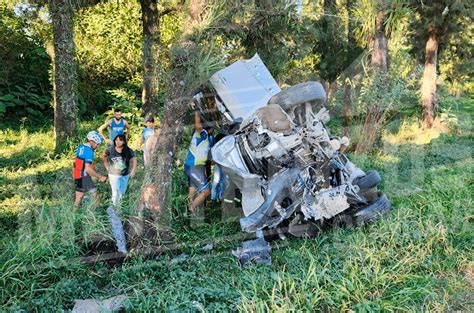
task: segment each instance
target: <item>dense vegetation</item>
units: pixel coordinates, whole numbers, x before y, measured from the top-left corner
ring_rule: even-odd
[[[472,65],[472,12],[468,1],[449,0],[433,3],[411,0],[370,1],[364,0],[329,1],[256,1],[168,1],[158,4],[159,39],[143,31],[142,19],[148,0],[91,1],[0,0],[0,235],[0,310],[53,311],[71,309],[75,299],[106,298],[124,293],[129,296],[126,306],[129,311],[161,309],[174,310],[299,310],[303,309],[375,311],[426,310],[435,311],[474,310],[473,212],[472,193],[473,186],[472,135],[473,102]],[[213,72],[239,59],[258,53],[282,88],[311,79],[322,81],[327,89],[332,119],[329,125],[333,133],[351,136],[351,159],[362,168],[376,168],[383,176],[383,189],[394,205],[390,214],[373,225],[356,228],[329,230],[316,238],[304,240],[291,238],[273,243],[273,266],[253,266],[242,271],[230,253],[242,240],[237,221],[215,217],[211,222],[195,227],[185,226],[186,186],[182,165],[193,126],[186,126],[189,110],[185,103],[175,110],[170,106],[177,89],[184,96],[209,78]],[[112,238],[104,205],[96,209],[89,200],[79,209],[73,207],[71,169],[74,151],[89,130],[98,128],[115,107],[121,107],[127,120],[132,124],[131,146],[138,149],[143,115],[148,112],[158,113],[164,127],[177,116],[183,119],[184,135],[172,162],[173,168],[167,203],[172,220],[171,226],[180,249],[156,256],[133,252],[122,266],[113,267],[105,264],[81,265],[80,258],[90,253],[90,245],[97,238]],[[74,50],[71,66],[75,129],[72,136],[66,136],[58,150],[56,108],[55,48],[54,5],[71,4]],[[142,188],[153,178],[140,167],[137,177],[131,181],[120,214],[123,219],[136,216]],[[143,105],[143,90],[153,90],[152,109]],[[109,198],[108,184],[97,184],[104,203]],[[150,72],[157,89],[147,89],[144,77]],[[150,51],[158,62],[145,63],[143,51]],[[182,251],[190,256],[183,261],[170,261]],[[434,64],[434,85],[425,83],[432,78],[427,71]],[[216,247],[209,252],[200,249],[211,241]],[[181,89],[174,88],[176,79],[186,85]],[[433,120],[427,123],[427,113],[433,113]],[[180,135],[169,139],[179,143]],[[161,227],[158,219],[151,227]],[[106,173],[100,163],[97,171]]]

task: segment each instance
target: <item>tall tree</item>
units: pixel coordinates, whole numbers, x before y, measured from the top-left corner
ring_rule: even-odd
[[[54,51],[53,62],[53,83],[54,105],[54,119],[55,149],[58,151],[67,139],[74,137],[76,130],[77,108],[76,77],[76,70],[74,62],[74,54],[75,50],[74,41],[74,12],[76,8],[94,5],[102,0],[47,0],[52,26]],[[45,0],[31,0],[43,6]]]
[[[371,62],[372,66],[376,69],[383,73],[387,72],[388,46],[388,39],[385,30],[386,16],[386,12],[383,4],[380,0],[377,3],[377,11],[375,19],[375,32],[372,39]]]
[[[362,54],[363,50],[359,45],[356,39],[355,33],[356,27],[355,19],[351,15],[355,4],[355,0],[346,0],[347,22],[347,39],[346,52],[344,66],[345,71],[341,74],[344,81],[344,92],[342,116],[342,120],[343,134],[347,136],[349,135],[349,128],[352,118],[352,90],[351,79],[361,71],[359,56]]]
[[[57,150],[68,138],[72,138],[75,134],[76,128],[77,97],[75,87],[76,71],[73,58],[74,57],[73,23],[74,9],[69,0],[48,0],[49,8],[52,24],[54,49],[53,66],[53,82],[54,104],[54,118],[55,146]]]
[[[436,84],[437,72],[437,58],[439,42],[439,37],[437,31],[433,26],[428,29],[428,39],[425,46],[425,59],[421,90],[421,103],[423,110],[421,119],[424,127],[431,128],[433,124],[436,104],[437,104],[437,88]]]
[[[421,117],[423,128],[431,128],[433,125],[437,102],[437,64],[438,54],[442,45],[448,42],[449,37],[459,32],[461,24],[461,17],[466,14],[472,17],[471,2],[466,0],[444,0],[424,3],[423,1],[415,0],[412,3],[420,18],[413,21],[412,26],[415,31],[414,51],[424,51],[424,69],[421,88],[421,103],[423,111]],[[424,43],[424,49],[420,47],[420,43]]]
[[[366,113],[363,130],[364,135],[358,143],[356,149],[356,153],[365,153],[371,150],[374,144],[379,138],[381,127],[384,121],[384,108],[385,104],[380,102],[378,98],[382,98],[383,93],[387,91],[387,78],[386,74],[388,70],[388,45],[390,37],[392,31],[402,19],[406,18],[409,11],[407,10],[405,0],[379,0],[375,1],[365,0],[359,0],[358,4],[354,10],[354,14],[359,23],[358,31],[359,39],[366,43],[370,48],[371,56],[370,61],[372,69],[372,88],[376,90],[378,94],[371,102],[366,104]]]
[[[149,114],[156,115],[158,108],[158,95],[159,73],[158,69],[159,63],[159,54],[160,36],[159,21],[158,0],[140,0],[142,14],[143,34],[142,38],[143,62],[144,66],[143,73],[142,109],[144,116]]]
[[[170,214],[168,206],[169,201],[172,170],[178,145],[181,140],[185,124],[185,116],[188,110],[191,99],[191,93],[194,87],[192,82],[197,83],[192,78],[192,64],[198,56],[196,50],[196,44],[193,40],[192,35],[192,30],[198,22],[201,13],[204,6],[202,0],[192,0],[189,4],[188,17],[184,25],[183,39],[171,49],[172,70],[166,93],[163,116],[161,120],[161,124],[160,135],[156,138],[156,142],[152,156],[152,166],[153,170],[148,172],[151,177],[146,178],[138,210],[141,211],[146,208],[156,213],[160,220],[159,224],[163,227],[162,230],[167,230],[169,223]],[[196,8],[202,8],[197,11]]]
[[[357,3],[350,6],[352,11],[353,17],[357,23],[356,33],[359,41],[365,46],[369,48],[371,55],[371,64],[374,70],[378,70],[384,73],[387,71],[388,50],[388,42],[391,30],[394,24],[398,22],[396,15],[397,11],[401,6],[400,0],[379,0],[375,1],[369,0],[358,0]]]

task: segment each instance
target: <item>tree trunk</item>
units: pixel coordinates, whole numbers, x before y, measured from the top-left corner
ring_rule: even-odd
[[[376,31],[373,38],[372,47],[371,64],[374,71],[374,75],[382,75],[381,80],[377,80],[377,84],[372,88],[376,88],[380,89],[384,87],[384,74],[386,74],[387,70],[388,40],[385,34],[384,25],[386,17],[384,9],[381,6],[382,4],[380,0],[378,3],[379,7],[376,18]],[[379,138],[384,115],[380,103],[368,103],[367,107],[363,130],[363,134],[360,138],[355,151],[356,154],[367,153],[371,150]]]
[[[437,100],[437,88],[436,83],[437,75],[436,71],[437,63],[437,53],[439,40],[434,29],[429,29],[429,37],[426,43],[425,54],[425,61],[421,92],[421,101],[423,110],[422,117],[422,124],[424,128],[430,128],[433,126],[434,116]]]
[[[167,90],[167,94],[161,123],[160,134],[154,147],[152,162],[152,170],[148,171],[147,175],[152,175],[147,180],[152,182],[145,185],[142,194],[139,211],[146,207],[157,214],[161,228],[169,229],[171,213],[169,208],[170,190],[174,160],[177,149],[181,141],[184,128],[184,118],[190,107],[189,105],[191,100],[190,88],[186,84],[186,74],[188,69],[187,60],[181,60],[173,67],[172,79]],[[199,17],[200,13],[195,11],[195,7],[204,8],[204,4],[203,0],[192,0],[189,5],[190,11],[188,19],[184,25],[187,27],[196,23]],[[181,49],[188,51],[192,50],[193,43],[187,40],[192,34],[192,30],[185,29],[183,35],[182,45]]]
[[[167,226],[170,222],[170,211],[167,206],[169,203],[171,178],[175,155],[184,130],[184,117],[189,108],[189,102],[191,98],[186,98],[182,97],[185,92],[184,86],[181,85],[185,75],[185,68],[175,69],[173,80],[170,84],[164,108],[163,117],[161,121],[160,134],[158,137],[152,155],[152,169],[146,173],[150,176],[147,180],[151,182],[145,186],[142,194],[141,209],[145,207],[156,213],[160,218],[160,225]]]
[[[343,135],[348,137],[350,133],[349,128],[351,124],[352,118],[352,88],[350,80],[356,75],[356,71],[357,65],[354,65],[353,62],[362,51],[358,45],[356,40],[355,33],[355,27],[356,29],[355,21],[349,17],[347,20],[347,48],[345,60],[345,69],[343,73],[343,77],[345,77],[343,86],[344,90],[343,106],[342,113],[342,119]],[[347,0],[346,5],[347,12],[351,12],[353,8],[355,0]]]
[[[65,143],[68,138],[72,138],[76,132],[77,104],[75,86],[76,73],[73,59],[74,55],[73,26],[73,8],[69,0],[49,0],[49,9],[52,22],[54,51],[53,66],[54,119],[55,141],[55,146],[57,151]]]
[[[157,0],[140,0],[142,15],[143,32],[142,36],[144,72],[143,77],[142,106],[142,111],[144,116],[151,115],[156,116],[158,109],[158,91],[159,87],[158,85],[159,73],[158,69],[160,36],[159,23],[159,14],[157,4]]]
[[[384,10],[380,9],[377,14],[376,19],[376,32],[373,39],[373,42],[371,58],[371,63],[374,68],[377,69],[382,73],[386,73],[387,71],[388,40],[385,35],[384,28],[385,17],[386,18]]]

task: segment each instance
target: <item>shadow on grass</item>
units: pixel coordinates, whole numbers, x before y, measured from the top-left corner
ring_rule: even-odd
[[[5,168],[9,170],[16,170],[21,168],[25,168],[37,165],[43,161],[48,154],[48,150],[41,147],[35,146],[33,147],[28,147],[11,155],[12,156],[6,157],[0,156],[0,168]]]
[[[4,177],[0,177],[0,203],[2,207],[0,211],[0,230],[5,231],[11,231],[15,229],[17,225],[17,219],[20,212],[17,208],[20,206],[19,202],[26,198],[43,200],[53,198],[57,195],[63,196],[62,191],[57,191],[57,187],[63,187],[66,185],[71,185],[71,202],[73,187],[72,179],[66,179],[70,172],[68,168],[59,168],[59,169],[28,175],[22,175],[12,179]],[[54,193],[59,192],[58,195]]]
[[[32,133],[40,131],[44,132],[52,129],[53,125],[53,120],[48,118],[39,123],[26,120],[24,122],[20,122],[16,119],[6,120],[5,118],[4,121],[0,122],[0,130],[8,130],[19,131],[22,129],[28,130],[28,133]]]

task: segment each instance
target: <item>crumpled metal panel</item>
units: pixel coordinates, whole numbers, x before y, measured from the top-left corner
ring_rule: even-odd
[[[234,182],[237,187],[242,191],[242,208],[245,216],[247,216],[254,212],[264,201],[264,199],[261,193],[261,180],[260,176],[250,173],[243,159],[235,140],[235,136],[227,136],[219,141],[211,150],[212,156],[214,161],[219,164],[224,173],[229,176],[229,179]]]
[[[298,179],[299,169],[297,168],[286,168],[273,176],[268,183],[265,194],[265,201],[255,210],[251,214],[240,220],[241,229],[247,232],[253,232],[268,227],[272,228],[278,225],[282,221],[290,216],[294,211],[299,203],[298,201],[291,204],[287,208],[282,208],[280,204],[285,198],[293,196],[291,186]]]
[[[281,91],[278,85],[258,55],[256,53],[250,60],[240,60],[212,75],[210,81],[219,96],[223,101],[228,110],[232,113],[234,119],[245,119],[259,108],[265,106],[271,97]]]

